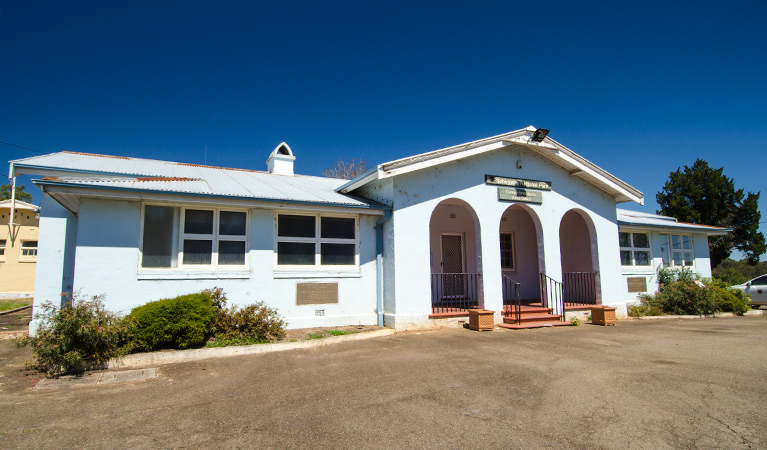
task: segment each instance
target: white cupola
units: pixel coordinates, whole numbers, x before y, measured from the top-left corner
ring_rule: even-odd
[[[268,167],[268,172],[271,173],[283,175],[294,175],[294,165],[295,157],[289,146],[285,142],[281,142],[270,155],[266,162]]]

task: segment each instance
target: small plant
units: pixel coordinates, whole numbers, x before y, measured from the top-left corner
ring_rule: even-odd
[[[570,322],[572,326],[579,326],[581,323],[580,319],[576,316],[574,316],[570,318]]]
[[[132,322],[106,310],[103,303],[103,296],[95,296],[89,299],[83,299],[76,293],[66,306],[58,307],[47,301],[41,307],[41,311],[34,316],[40,322],[35,336],[23,338],[17,341],[17,345],[22,346],[30,345],[35,353],[36,363],[27,366],[43,371],[52,376],[68,373],[76,373],[95,368],[103,367],[112,357],[119,356],[128,351],[127,342]]]
[[[657,296],[650,294],[644,294],[639,297],[639,304],[631,304],[627,305],[627,312],[630,317],[655,316],[659,316],[664,315],[660,300],[655,297]]]
[[[136,347],[145,351],[150,351],[165,348],[178,348],[183,349],[203,345],[209,334],[210,324],[216,313],[211,293],[202,292],[168,299],[164,299],[148,303],[133,309],[129,316],[136,323],[132,331],[132,338]]]
[[[328,330],[327,333],[334,336],[338,336],[359,333],[359,331],[355,330]]]
[[[210,326],[210,333],[216,341],[237,343],[232,345],[244,345],[268,342],[284,337],[286,324],[280,317],[276,309],[268,307],[262,301],[242,308],[232,307],[226,308],[227,299],[223,291],[219,287],[212,290],[202,291],[210,294],[217,309],[216,314]]]
[[[319,332],[320,333],[308,333],[306,340],[310,340],[321,339],[327,336],[323,333]]]

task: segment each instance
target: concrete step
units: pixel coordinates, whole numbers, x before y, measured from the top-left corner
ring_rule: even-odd
[[[560,315],[546,314],[534,314],[522,313],[519,320],[523,323],[529,322],[550,321],[558,321],[561,317]],[[515,322],[515,318],[512,316],[507,316],[503,318],[504,323],[512,324]]]
[[[504,323],[498,324],[498,327],[510,329],[527,329],[547,327],[570,326],[572,325],[567,322],[563,322],[556,320],[558,321],[544,321],[528,322],[517,325],[518,324],[510,324]]]

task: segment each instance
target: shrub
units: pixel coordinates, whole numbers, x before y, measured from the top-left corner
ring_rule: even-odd
[[[150,302],[133,309],[129,316],[135,323],[132,333],[133,342],[137,348],[148,351],[164,348],[176,348],[183,349],[203,345],[209,335],[210,325],[217,311],[213,304],[213,299],[209,291]]]
[[[663,311],[659,301],[654,294],[642,294],[639,299],[639,304],[631,304],[627,305],[628,314],[630,317],[657,316],[663,315]]]
[[[716,295],[717,311],[733,312],[738,315],[742,315],[749,310],[749,303],[747,295],[743,291],[727,289],[719,286],[714,286],[713,289]]]
[[[34,316],[40,322],[35,336],[24,338],[16,342],[20,346],[31,345],[36,358],[36,364],[30,366],[54,376],[66,373],[75,373],[104,366],[110,358],[124,354],[127,350],[128,331],[131,326],[130,319],[124,319],[104,308],[103,296],[96,296],[89,299],[82,299],[76,294],[67,305],[60,308],[47,301],[41,307],[42,311]]]
[[[280,318],[276,309],[271,308],[260,302],[240,308],[234,306],[227,308],[225,296],[221,290],[217,288],[219,308],[211,324],[210,330],[216,342],[230,342],[235,345],[259,343],[266,342],[284,337],[286,323]]]

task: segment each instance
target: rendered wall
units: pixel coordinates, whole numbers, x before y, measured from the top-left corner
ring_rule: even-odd
[[[23,241],[37,241],[39,219],[34,211],[26,210],[16,210],[14,216],[13,223],[17,224],[10,230],[8,223],[10,212],[10,208],[0,208],[0,240],[6,240],[4,255],[0,256],[0,298],[31,297],[34,290],[36,263],[36,257],[25,257],[21,255],[21,246]]]
[[[286,272],[276,274],[274,254],[274,210],[250,209],[250,233],[249,266],[241,270],[198,270],[172,269],[158,275],[158,270],[139,269],[139,246],[141,219],[139,202],[84,199],[80,203],[75,280],[75,287],[87,295],[105,294],[108,309],[125,313],[134,307],[150,301],[199,291],[206,288],[221,287],[226,292],[231,304],[243,306],[261,300],[278,309],[287,320],[289,328],[376,323],[375,236],[376,216],[360,216],[360,270],[354,274],[320,270],[304,275]],[[296,286],[297,282],[338,282],[339,304],[308,305],[296,306]],[[317,310],[324,310],[324,316],[315,316]]]
[[[485,308],[499,311],[502,306],[502,295],[499,238],[502,214],[513,204],[498,200],[497,187],[484,184],[486,174],[529,179],[551,181],[553,190],[543,193],[543,203],[539,205],[530,203],[523,205],[540,228],[539,241],[536,246],[547,275],[560,282],[562,278],[559,235],[561,221],[567,211],[575,208],[582,210],[592,224],[595,238],[591,245],[600,269],[600,287],[602,303],[619,306],[625,311],[625,286],[621,275],[617,234],[616,202],[613,198],[597,188],[524,147],[510,146],[473,157],[393,177],[392,198],[388,200],[393,206],[393,244],[397,258],[395,263],[396,283],[385,287],[393,291],[396,302],[393,309],[387,309],[387,325],[403,328],[430,326],[430,253],[429,224],[432,213],[440,202],[450,198],[460,199],[472,206],[478,218],[481,246],[477,255],[482,274]],[[517,161],[521,161],[522,169],[517,169]]]

